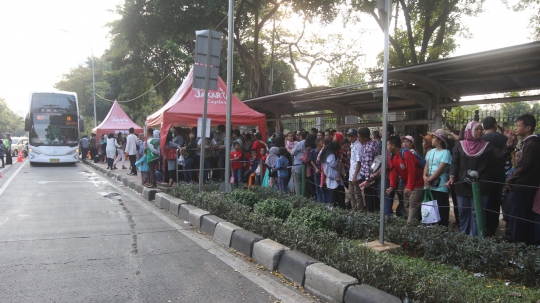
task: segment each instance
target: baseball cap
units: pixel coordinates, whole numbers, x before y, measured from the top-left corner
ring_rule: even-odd
[[[410,141],[414,144],[414,138],[412,136],[408,135],[406,136],[402,136],[401,138],[402,140],[406,139]]]
[[[347,135],[356,136],[357,134],[357,130],[354,128],[352,128],[347,131]]]

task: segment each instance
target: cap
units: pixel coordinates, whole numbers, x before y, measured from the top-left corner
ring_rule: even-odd
[[[357,130],[354,128],[352,128],[347,131],[347,135],[356,136],[357,134]]]
[[[406,139],[410,141],[414,144],[414,138],[412,136],[408,135],[406,136],[402,136],[401,138],[402,140]]]
[[[442,140],[446,143],[447,143],[448,138],[448,134],[445,130],[441,129],[439,129],[432,133],[429,133],[436,137]]]

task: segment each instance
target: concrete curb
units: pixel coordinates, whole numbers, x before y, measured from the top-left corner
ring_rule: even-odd
[[[192,209],[189,213],[189,220],[190,224],[194,226],[199,229],[201,228],[201,221],[203,217],[209,214],[211,214],[207,211],[202,209],[196,208],[197,209]]]
[[[229,222],[221,222],[219,223],[218,223],[215,229],[215,234],[214,238],[228,247],[231,247],[231,242],[232,236],[236,230],[243,230],[242,228],[235,225]]]
[[[278,263],[280,258],[285,251],[290,249],[277,242],[273,241],[269,239],[264,239],[255,243],[253,249],[252,257],[255,261],[264,266],[271,271],[276,271]]]
[[[265,238],[249,231],[243,229],[235,231],[232,235],[231,242],[231,247],[241,252],[247,256],[252,258],[253,247],[255,243]]]
[[[344,303],[377,303],[381,302],[390,303],[401,303],[400,299],[385,292],[377,289],[373,287],[366,284],[350,286],[346,291]]]
[[[358,284],[358,280],[348,275],[342,273],[336,269],[322,263],[316,263],[308,266],[306,269],[305,277],[306,275],[304,287],[308,290],[330,302],[341,303],[344,301],[346,291],[350,286]]]
[[[193,205],[185,201],[154,189],[147,188],[125,176],[118,175],[113,171],[107,170],[94,163],[82,159],[82,162],[112,179],[122,182],[124,186],[131,188],[149,201],[153,201],[158,208],[165,209],[181,219],[189,222],[203,232],[211,236],[216,240],[243,253],[271,271],[276,270],[286,278],[299,285],[303,286],[309,291],[330,302],[361,303],[373,303],[377,302],[399,303],[400,299],[387,293],[365,284],[359,285],[357,280],[303,253],[289,249],[281,244],[248,231]]]
[[[319,263],[319,261],[309,256],[298,251],[288,250],[284,251],[278,262],[277,271],[288,279],[301,286],[304,286],[306,268],[310,265],[315,263]]]
[[[227,221],[223,219],[214,215],[205,215],[207,216],[202,217],[201,227],[201,231],[208,235],[213,237],[214,235],[217,224],[221,222],[225,222]]]

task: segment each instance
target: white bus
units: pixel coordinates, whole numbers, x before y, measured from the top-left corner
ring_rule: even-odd
[[[73,92],[67,92],[59,91],[57,92],[34,92],[30,94],[30,105],[29,112],[25,120],[25,130],[29,132],[28,157],[31,165],[35,163],[78,163],[80,132],[84,131],[83,121],[79,114],[77,94]]]

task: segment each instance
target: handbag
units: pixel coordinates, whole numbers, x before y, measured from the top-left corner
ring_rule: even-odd
[[[431,187],[436,188],[440,187],[440,183],[441,179],[440,176],[430,182],[429,185]],[[427,177],[429,177],[433,174],[428,174]]]
[[[175,148],[165,148],[165,159],[168,160],[175,160],[177,159],[176,154],[177,149]]]
[[[425,190],[424,193],[424,202],[423,202],[421,207],[422,223],[430,224],[439,222],[441,220],[437,202],[438,201],[433,199],[433,196],[430,190]]]

